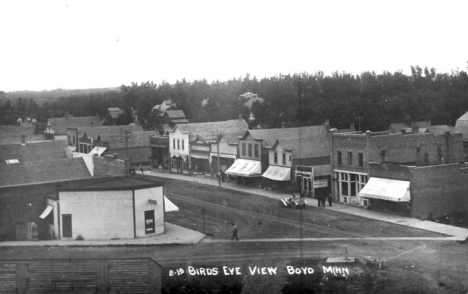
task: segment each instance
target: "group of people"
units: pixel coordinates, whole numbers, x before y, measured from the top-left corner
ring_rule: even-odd
[[[319,207],[325,207],[326,203],[327,198],[328,200],[329,206],[332,206],[332,199],[331,194],[326,195],[324,194],[319,194],[318,196],[317,194],[318,206]]]

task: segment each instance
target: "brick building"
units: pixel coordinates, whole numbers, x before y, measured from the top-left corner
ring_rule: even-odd
[[[377,132],[373,133],[369,131],[365,133],[353,132],[332,135],[332,151],[333,155],[332,166],[334,174],[333,196],[335,201],[357,204],[363,206],[368,206],[368,201],[359,197],[359,191],[364,188],[369,179],[369,162],[385,162],[391,164],[414,166],[425,166],[452,163],[459,163],[463,161],[462,146],[462,135],[458,133],[453,134],[448,132],[444,134],[426,133],[402,133],[390,134],[386,132]]]
[[[423,166],[406,166],[383,163],[369,163],[369,175],[370,179],[368,183],[360,193],[362,197],[368,199],[371,209],[390,212],[404,215],[416,218],[429,219],[438,217],[442,215],[456,211],[466,211],[468,208],[468,165],[461,163],[457,163]]]

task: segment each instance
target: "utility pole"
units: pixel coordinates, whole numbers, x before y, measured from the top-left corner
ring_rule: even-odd
[[[220,163],[219,148],[220,138],[221,140],[221,136],[219,133],[217,136],[217,159],[218,157],[217,164],[219,177],[218,175],[218,182],[220,188],[221,186],[221,176],[222,176],[220,168]]]

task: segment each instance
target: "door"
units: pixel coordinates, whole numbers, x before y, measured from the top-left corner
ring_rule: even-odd
[[[72,238],[72,215],[70,214],[63,214],[62,217],[62,228],[63,238]]]
[[[150,234],[155,233],[155,214],[154,210],[144,211],[145,217],[145,234]]]

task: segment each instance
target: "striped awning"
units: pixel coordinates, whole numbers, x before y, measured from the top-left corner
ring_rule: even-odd
[[[261,176],[261,162],[259,161],[250,160],[242,159],[237,159],[225,173],[228,175],[247,177],[256,177]]]
[[[291,173],[290,168],[286,167],[274,166],[269,166],[267,170],[262,176],[269,179],[279,181],[290,181],[290,175]]]

